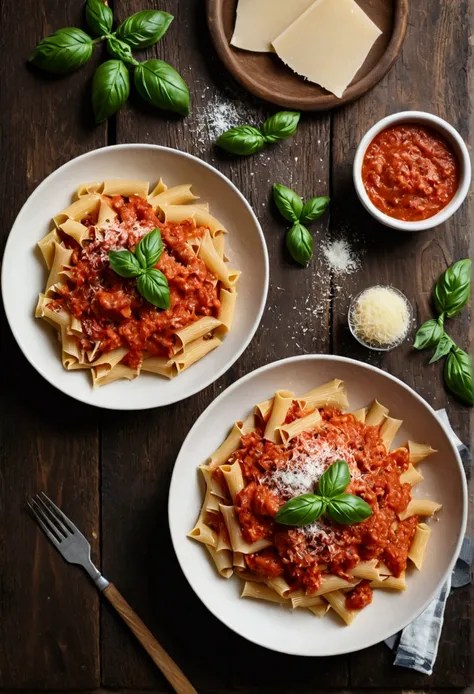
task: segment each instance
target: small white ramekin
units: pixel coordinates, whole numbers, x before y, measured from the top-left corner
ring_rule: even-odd
[[[376,123],[363,137],[356,151],[353,166],[353,178],[356,191],[361,203],[370,214],[381,223],[391,228],[407,232],[421,231],[433,228],[445,222],[460,206],[468,193],[471,181],[471,165],[469,153],[465,143],[459,134],[449,123],[435,115],[419,111],[404,111],[389,116]],[[362,165],[367,148],[378,133],[391,126],[403,123],[415,123],[426,126],[438,131],[451,145],[458,159],[460,170],[459,186],[452,200],[441,210],[436,214],[424,220],[411,222],[399,220],[389,216],[380,211],[371,201],[366,191],[362,178]]]

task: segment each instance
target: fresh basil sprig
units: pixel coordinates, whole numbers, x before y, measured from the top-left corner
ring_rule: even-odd
[[[346,525],[351,525],[355,523],[360,523],[372,515],[372,510],[369,504],[359,497],[355,495],[347,494],[342,494],[331,499],[328,505],[328,513],[331,518],[338,523]]]
[[[472,406],[474,403],[473,392],[472,369],[472,361],[470,356],[457,346],[453,346],[446,360],[444,371],[444,377],[446,385],[451,392],[463,403]]]
[[[461,311],[464,306],[468,303],[470,294],[470,284],[471,262],[468,258],[455,263],[444,272],[436,284],[434,291],[434,302],[436,310],[439,314],[445,313],[446,317],[451,318]]]
[[[450,318],[458,314],[469,301],[470,287],[471,261],[466,258],[451,265],[441,276],[434,287],[433,296],[433,301],[438,317],[427,321],[421,325],[416,334],[413,347],[417,349],[435,348],[435,352],[429,363],[433,363],[447,356],[444,369],[444,381],[447,388],[459,400],[464,404],[473,405],[472,363],[470,356],[457,346],[445,330],[445,318]]]
[[[280,524],[285,525],[301,527],[310,524],[322,516],[326,509],[327,505],[325,501],[322,497],[315,494],[305,494],[293,498],[287,502],[280,508],[275,517],[276,522]]]
[[[261,129],[251,125],[243,125],[234,127],[220,135],[216,142],[217,146],[232,154],[241,155],[247,155],[255,153],[263,149],[266,143],[274,143],[280,140],[285,139],[295,133],[301,115],[297,112],[282,111],[275,114],[266,120],[263,124]]]
[[[93,47],[93,43],[91,37],[80,29],[73,27],[58,30],[48,37],[44,38],[37,46],[28,60],[37,67],[48,72],[56,74],[65,74],[73,71],[83,66],[91,58]]]
[[[87,0],[85,11],[86,21],[94,36],[98,37],[107,36],[112,31],[113,21],[113,12],[105,0]]]
[[[149,269],[138,277],[137,282],[137,288],[140,294],[150,303],[156,307],[165,310],[170,307],[170,295],[168,283],[166,276],[160,271],[156,269]]]
[[[164,110],[173,111],[181,115],[188,115],[190,108],[190,99],[187,85],[177,71],[164,61],[155,59],[151,59],[141,63],[136,67],[134,75],[134,84],[141,97],[154,106]]]
[[[308,263],[312,256],[313,251],[312,242],[312,238],[307,228],[298,222],[296,222],[289,230],[286,235],[286,246],[293,259],[298,263],[304,266]]]
[[[107,40],[107,50],[110,55],[114,58],[123,61],[124,63],[136,66],[140,64],[134,58],[130,46],[125,42],[120,40],[113,36],[110,36]]]
[[[300,113],[298,112],[281,111],[276,113],[265,121],[262,127],[262,133],[266,142],[270,143],[274,143],[280,140],[288,138],[295,133],[300,119]]]
[[[306,223],[314,221],[318,219],[323,215],[327,208],[329,203],[329,198],[325,196],[315,197],[312,198],[304,204],[300,219],[301,223]]]
[[[265,144],[265,140],[260,130],[254,126],[246,125],[234,127],[222,134],[218,139],[216,144],[223,149],[233,154],[243,155],[247,155],[255,153],[261,150]]]
[[[274,184],[273,189],[273,199],[281,215],[290,222],[298,222],[302,216],[303,202],[300,196],[288,187],[280,184]]]
[[[286,235],[286,246],[293,259],[298,263],[304,266],[308,263],[313,254],[312,241],[310,233],[304,224],[319,218],[329,206],[329,197],[313,197],[304,204],[301,197],[291,189],[281,184],[273,184],[273,198],[276,206],[282,216],[287,220],[293,223]]]
[[[413,346],[419,350],[427,348],[435,347],[439,342],[444,333],[444,313],[437,317],[439,318],[429,320],[421,325],[416,334]]]
[[[306,494],[295,497],[286,503],[280,508],[275,517],[276,522],[284,525],[301,527],[310,524],[326,513],[332,519],[340,524],[349,525],[361,522],[371,516],[373,512],[369,504],[358,496],[344,493],[351,479],[347,461],[339,460],[332,463],[320,478],[317,491],[313,494]]]
[[[147,10],[136,12],[119,25],[116,32],[118,38],[126,43],[134,49],[142,49],[151,46],[160,40],[167,30],[173,20],[173,15],[163,11]]]
[[[435,352],[429,362],[430,364],[434,363],[443,357],[448,355],[454,345],[454,343],[447,333],[444,333],[439,340],[436,346]]]
[[[154,267],[161,256],[163,248],[160,230],[156,228],[142,238],[135,249],[135,254],[127,250],[109,252],[110,267],[119,275],[126,278],[137,278],[137,290],[147,301],[156,307],[165,310],[170,307],[170,293],[167,278],[161,271]]]
[[[109,60],[99,66],[94,75],[92,85],[92,101],[95,118],[97,123],[103,122],[116,112],[127,100],[130,92],[130,85],[129,74],[124,64],[121,60]]]
[[[40,42],[29,59],[35,66],[52,73],[63,74],[81,67],[90,59],[95,44],[106,40],[108,53],[114,59],[99,66],[93,79],[92,100],[96,121],[100,123],[115,113],[128,99],[130,88],[130,79],[127,69],[135,70],[134,84],[141,97],[156,107],[185,115],[189,114],[190,102],[188,87],[177,71],[162,60],[148,60],[140,63],[134,57],[131,49],[142,49],[152,45],[161,39],[173,20],[173,16],[166,12],[154,10],[144,10],[130,16],[113,32],[113,13],[106,0],[87,0],[85,7],[86,20],[94,40],[82,30],[74,27],[61,29]]]

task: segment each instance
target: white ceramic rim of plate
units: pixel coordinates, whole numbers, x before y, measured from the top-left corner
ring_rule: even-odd
[[[253,338],[260,324],[267,300],[269,284],[269,264],[268,251],[262,228],[256,215],[249,203],[233,182],[217,169],[198,157],[174,148],[160,145],[141,143],[127,143],[97,148],[84,153],[70,160],[53,171],[39,184],[27,198],[16,216],[7,238],[3,257],[1,279],[1,289],[6,317],[13,335],[24,356],[40,375],[55,388],[76,400],[91,406],[106,409],[124,411],[136,411],[165,406],[184,400],[205,389],[228,371],[244,352]],[[215,174],[227,184],[244,205],[253,219],[261,242],[264,261],[262,269],[265,285],[257,315],[250,331],[240,347],[225,364],[208,378],[187,392],[183,397],[173,398],[163,402],[126,407],[126,403],[117,404],[112,402],[106,405],[95,403],[58,385],[41,366],[36,363],[29,353],[17,329],[14,317],[10,314],[9,303],[5,289],[6,282],[5,259],[8,259],[16,227],[26,205],[39,199],[43,190],[51,179],[60,175],[79,161],[98,153],[129,149],[158,150],[166,153],[172,152],[183,158],[197,163]]]
[[[409,232],[413,232],[431,229],[443,223],[455,213],[466,198],[471,182],[471,164],[469,152],[463,138],[450,123],[436,115],[421,111],[403,111],[388,116],[375,123],[366,133],[361,140],[355,155],[353,165],[353,179],[355,188],[360,201],[366,210],[376,219],[384,225],[394,229]],[[436,130],[445,137],[452,146],[457,156],[461,170],[459,186],[452,200],[436,214],[424,220],[412,222],[403,221],[389,216],[380,211],[371,201],[366,191],[362,178],[362,165],[366,150],[376,135],[389,126],[402,122],[423,124]]]
[[[192,580],[191,570],[181,562],[178,546],[178,542],[184,539],[180,536],[176,536],[173,530],[174,526],[171,515],[171,502],[174,492],[174,487],[178,484],[179,468],[180,459],[186,446],[186,442],[191,436],[193,432],[212,409],[217,408],[222,400],[228,396],[240,385],[262,373],[285,363],[316,360],[342,362],[349,364],[355,364],[359,367],[379,374],[391,380],[410,393],[438,422],[452,450],[459,469],[462,486],[462,495],[463,503],[461,529],[451,561],[435,588],[429,593],[424,601],[406,622],[400,624],[395,633],[401,630],[419,616],[434,598],[451,573],[460,551],[467,525],[468,497],[466,477],[459,453],[442,421],[438,418],[434,409],[414,390],[398,378],[374,366],[342,356],[313,354],[296,356],[274,361],[247,374],[231,385],[225,390],[203,411],[190,430],[184,440],[174,465],[169,491],[168,502],[168,521],[172,543],[177,559],[182,571],[190,586],[209,611],[226,626],[243,638],[256,644],[277,652],[304,657],[322,657],[355,652],[379,643],[380,639],[371,639],[361,640],[355,648],[336,650],[319,654],[301,653],[290,648],[292,647],[278,648],[263,644],[253,638],[248,634],[243,635],[232,626],[223,621],[221,617],[195,589]],[[388,634],[383,638],[387,638],[392,634]],[[219,578],[216,572],[216,581]]]

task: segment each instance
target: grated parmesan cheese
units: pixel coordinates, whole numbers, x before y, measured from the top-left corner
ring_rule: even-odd
[[[374,286],[360,293],[352,303],[349,312],[349,325],[355,337],[366,346],[373,346],[380,349],[388,349],[401,343],[407,335],[411,320],[411,307],[405,296],[398,290],[389,286]]]
[[[361,473],[354,459],[353,453],[349,446],[343,444],[339,445],[328,443],[325,439],[315,438],[310,439],[297,437],[293,451],[288,461],[278,469],[268,472],[262,480],[262,483],[275,490],[286,500],[302,494],[313,493],[321,476],[330,465],[337,460],[344,460],[348,463],[351,477],[359,477]]]

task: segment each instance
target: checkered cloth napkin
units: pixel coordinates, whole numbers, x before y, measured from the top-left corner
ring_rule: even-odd
[[[438,595],[428,606],[420,616],[399,633],[391,637],[385,641],[386,645],[395,652],[394,664],[403,667],[415,670],[427,675],[432,674],[437,655],[438,646],[443,624],[445,606],[451,590],[467,585],[470,581],[470,570],[473,559],[473,548],[471,540],[466,536],[452,574],[441,589]],[[471,458],[469,450],[459,439],[451,427],[446,411],[442,409],[436,413],[456,446],[464,463],[470,462]]]

